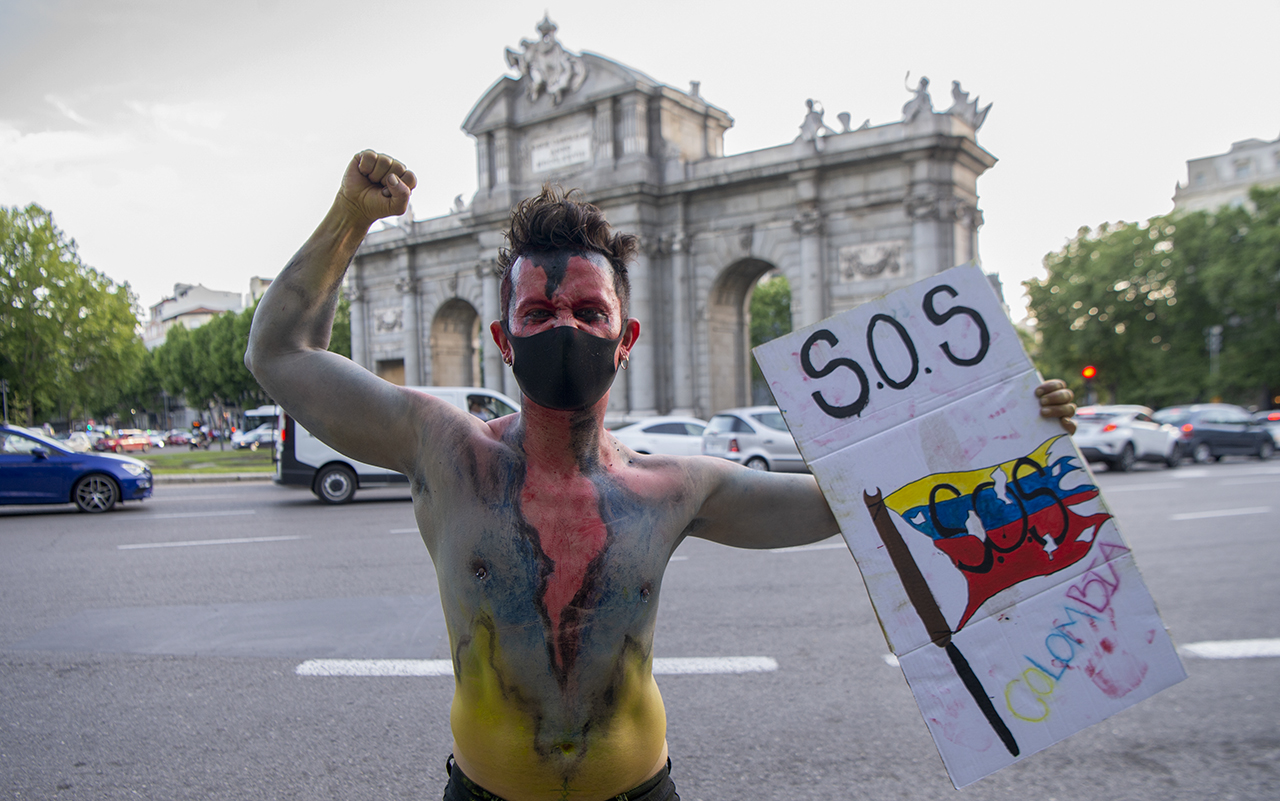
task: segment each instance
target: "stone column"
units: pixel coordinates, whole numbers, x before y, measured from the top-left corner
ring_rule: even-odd
[[[506,389],[505,377],[508,372],[496,344],[492,342],[489,324],[501,318],[500,299],[500,278],[496,261],[482,261],[477,268],[481,275],[482,291],[482,315],[480,336],[484,344],[484,387],[509,394]]]
[[[607,98],[596,103],[593,137],[594,141],[595,161],[596,168],[611,167],[614,159],[614,138],[613,105],[612,98]]]
[[[487,194],[492,186],[492,176],[490,172],[490,150],[492,146],[490,134],[484,133],[476,137],[477,154],[478,186],[480,192]]]
[[[793,219],[793,228],[800,236],[800,320],[793,320],[793,328],[804,327],[824,318],[824,274],[822,261],[823,247],[823,219],[817,203],[817,176],[815,171],[806,171],[795,175],[799,214]]]
[[[913,281],[929,276],[955,265],[949,264],[950,256],[945,250],[942,232],[942,214],[938,196],[920,193],[909,196],[904,202],[904,210],[912,223],[912,256],[914,268]]]
[[[658,323],[658,311],[652,302],[652,282],[651,257],[649,249],[643,247],[628,270],[631,288],[630,316],[641,321],[642,327],[641,335],[630,352],[628,369],[623,375],[627,377],[627,404],[624,408],[634,416],[646,416],[656,414],[656,392],[657,363],[655,347],[656,339],[653,335],[644,336],[643,326],[648,319]]]
[[[410,275],[402,274],[396,283],[396,290],[401,294],[403,327],[402,336],[404,355],[405,386],[419,386],[423,385],[422,366],[422,341],[418,297],[418,282]],[[397,267],[402,270],[408,270],[408,253],[406,249],[402,255],[398,252],[396,256]]]
[[[622,157],[643,157],[648,155],[648,97],[638,92],[634,92],[622,98],[621,131]]]
[[[690,266],[690,240],[684,228],[685,200],[683,194],[678,201],[675,233],[670,244],[671,262],[672,313],[671,317],[672,365],[672,414],[694,415],[695,393],[693,370],[693,350],[695,346],[693,293]]]
[[[511,131],[506,128],[500,128],[493,132],[493,165],[492,186],[497,187],[507,186],[512,182],[511,161],[511,146],[512,142]]]

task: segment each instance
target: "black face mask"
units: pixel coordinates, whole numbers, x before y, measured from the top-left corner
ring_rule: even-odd
[[[526,337],[513,336],[504,324],[504,328],[513,351],[513,372],[522,392],[538,405],[554,410],[571,411],[586,409],[600,400],[610,387],[617,373],[614,358],[622,336],[612,339],[594,336],[571,326],[560,326]]]

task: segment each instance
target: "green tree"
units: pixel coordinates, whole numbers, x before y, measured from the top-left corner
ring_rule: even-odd
[[[125,403],[126,388],[146,356],[137,329],[137,303],[127,284],[120,285],[80,261],[75,242],[57,227],[50,212],[33,203],[24,208],[0,206],[0,376],[10,381],[12,405],[27,424],[56,415],[97,414]]]
[[[791,332],[791,292],[789,284],[784,275],[768,274],[755,285],[750,298],[750,344],[752,348]],[[752,357],[751,364],[752,394],[754,404],[774,404],[771,392],[756,361]]]
[[[1143,223],[1106,223],[1094,231],[1084,227],[1063,250],[1045,256],[1046,277],[1025,282],[1036,327],[1037,364],[1044,374],[1070,377],[1081,392],[1080,368],[1090,364],[1097,367],[1100,401],[1154,406],[1218,398],[1251,405],[1269,401],[1280,382],[1280,190],[1254,190],[1255,210],[1240,208],[1157,217]],[[1223,326],[1221,355],[1213,372],[1207,335],[1214,326]]]
[[[336,308],[328,350],[351,359],[351,339],[350,302],[345,294],[341,294]]]

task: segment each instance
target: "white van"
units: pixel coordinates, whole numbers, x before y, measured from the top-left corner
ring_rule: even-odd
[[[280,436],[276,442],[274,482],[278,485],[309,488],[323,503],[340,504],[350,502],[358,488],[408,485],[407,477],[398,472],[360,462],[344,455],[317,439],[281,410],[279,418]],[[410,387],[410,388],[442,399],[485,420],[493,419],[520,411],[518,402],[499,392],[479,387],[432,387]]]

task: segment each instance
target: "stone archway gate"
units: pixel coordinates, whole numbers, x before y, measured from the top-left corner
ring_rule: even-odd
[[[723,156],[723,134],[733,123],[728,114],[701,98],[697,84],[682,92],[598,54],[567,52],[555,38],[555,26],[544,18],[537,41],[522,40],[520,53],[508,48],[508,61],[522,74],[500,78],[475,105],[462,127],[476,141],[478,192],[445,217],[414,221],[411,213],[366,238],[353,263],[346,289],[351,302],[353,359],[367,368],[397,377],[401,365],[405,384],[434,384],[431,330],[441,312],[457,320],[461,303],[475,310],[483,327],[500,316],[496,257],[511,206],[549,181],[579,189],[605,211],[613,226],[640,235],[643,251],[631,269],[633,315],[642,322],[642,336],[611,394],[610,417],[620,418],[672,412],[706,417],[723,407],[749,403],[738,379],[747,334],[726,335],[727,310],[745,308],[754,275],[775,267],[791,282],[793,324],[800,327],[960,263],[977,259],[977,178],[997,161],[975,141],[983,116],[955,83],[951,110],[934,113],[923,82],[899,121],[852,130],[827,128],[812,103],[795,142],[732,156]],[[517,387],[494,347],[484,348],[477,383],[517,396]]]

